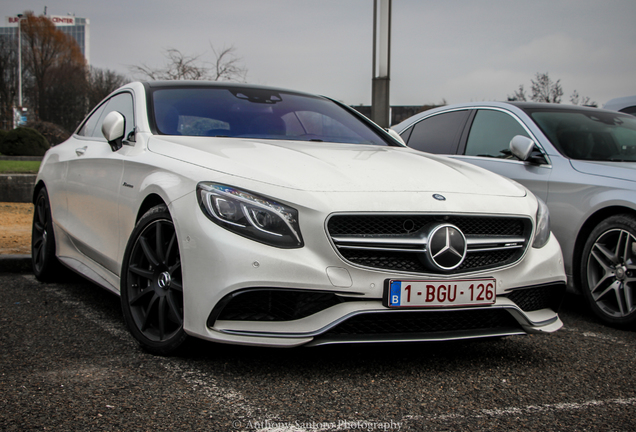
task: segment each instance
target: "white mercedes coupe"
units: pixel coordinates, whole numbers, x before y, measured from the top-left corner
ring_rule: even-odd
[[[294,91],[238,84],[174,81],[131,83],[115,91],[94,109],[67,141],[47,151],[35,184],[32,253],[34,274],[40,281],[54,280],[65,266],[121,297],[124,320],[142,347],[155,354],[169,355],[190,336],[220,343],[285,347],[342,343],[430,341],[554,332],[563,325],[557,314],[566,282],[560,246],[550,232],[548,208],[524,187],[475,166],[406,148],[395,133],[386,131],[352,109],[334,100]]]

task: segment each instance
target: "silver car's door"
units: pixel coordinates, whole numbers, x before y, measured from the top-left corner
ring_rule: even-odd
[[[133,99],[130,93],[125,92],[116,95],[106,101],[99,112],[95,112],[96,119],[89,119],[80,130],[78,136],[73,140],[76,144],[75,155],[69,159],[67,175],[68,232],[77,250],[114,274],[119,274],[120,268],[118,257],[121,249],[119,211],[119,200],[124,161],[121,154],[113,151],[101,133],[101,125],[105,116],[112,111],[117,111],[123,114],[126,120],[126,136],[134,130]]]
[[[527,136],[537,142],[537,140],[519,119],[506,111],[495,109],[479,109],[474,114],[465,142],[461,143],[458,150],[459,154],[452,157],[474,164],[519,182],[525,186],[544,201],[548,202],[549,180],[552,172],[552,168],[547,157],[543,154],[540,162],[531,163],[520,161],[509,153],[509,144],[512,138],[517,135]]]

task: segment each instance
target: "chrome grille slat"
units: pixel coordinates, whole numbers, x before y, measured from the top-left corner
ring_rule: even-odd
[[[351,249],[404,252],[419,253],[426,251],[427,242],[426,238],[401,237],[391,236],[387,237],[375,236],[362,237],[356,236],[339,236],[331,238],[338,249]],[[468,249],[468,253],[521,248],[525,246],[526,240],[522,237],[467,237]]]

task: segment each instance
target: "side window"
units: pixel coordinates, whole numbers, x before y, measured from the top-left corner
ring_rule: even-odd
[[[100,119],[107,104],[107,102],[99,107],[86,121],[78,132],[78,135],[83,136],[88,136],[88,137],[92,136],[94,130]]]
[[[620,112],[627,113],[627,114],[636,115],[636,106],[629,106],[631,107],[627,107],[620,110]]]
[[[118,111],[125,117],[126,123],[125,138],[134,130],[135,125],[134,120],[132,95],[129,93],[121,93],[114,96],[99,107],[86,121],[78,132],[78,135],[100,139],[104,139],[101,129],[102,123],[107,114],[113,111]]]
[[[517,120],[510,115],[500,111],[490,110],[479,110],[476,115],[472,124],[466,145],[465,155],[503,158],[509,157],[507,152],[511,139],[517,135],[528,136],[525,130]]]
[[[439,154],[455,154],[459,139],[469,114],[469,110],[463,110],[444,113],[429,117],[421,121],[415,125],[407,143],[409,147],[422,151]]]

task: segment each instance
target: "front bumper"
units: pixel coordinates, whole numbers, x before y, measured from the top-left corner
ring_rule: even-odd
[[[211,341],[247,345],[284,347],[341,343],[451,340],[533,333],[551,333],[563,327],[557,313],[566,280],[560,248],[554,236],[541,250],[529,247],[523,259],[508,267],[446,277],[450,280],[475,276],[497,279],[497,296],[495,304],[489,306],[406,310],[388,309],[382,302],[386,280],[403,278],[427,280],[427,276],[398,273],[357,267],[343,261],[334,249],[323,230],[325,215],[318,212],[303,212],[305,247],[291,250],[273,248],[236,235],[212,223],[199,210],[190,195],[172,204],[189,210],[171,209],[181,248],[184,285],[184,328],[188,334]],[[308,314],[296,315],[292,312],[278,316],[267,314],[272,311],[266,308],[241,315],[240,307],[236,310],[236,299],[253,292],[279,292],[278,298],[285,298],[285,293],[304,293],[328,296],[332,299]],[[548,298],[527,307],[513,293],[530,292],[537,289]],[[227,305],[234,305],[234,314],[228,312]]]
[[[380,300],[366,300],[340,296],[334,292],[330,296],[325,293],[307,292],[301,301],[288,301],[295,296],[301,299],[303,291],[255,289],[229,295],[219,303],[208,318],[208,327],[226,336],[280,339],[278,344],[308,344],[312,346],[339,343],[429,341],[452,340],[556,331],[563,325],[556,314],[565,290],[565,283],[558,283],[514,290],[497,298],[495,305],[475,307],[396,310],[385,308]],[[320,307],[321,302],[324,308],[317,312],[307,311],[308,316],[298,319],[285,319],[290,312],[302,309],[301,305]],[[315,329],[317,321],[322,327]]]

